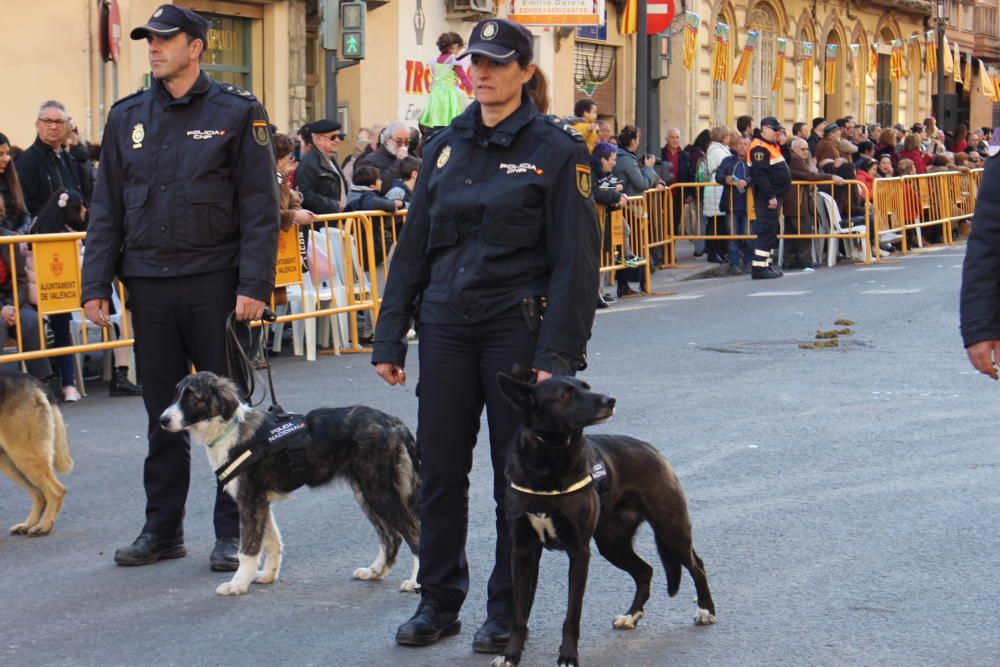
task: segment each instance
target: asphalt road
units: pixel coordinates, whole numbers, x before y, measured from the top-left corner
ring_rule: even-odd
[[[718,625],[694,627],[694,587],[686,574],[677,597],[669,599],[659,563],[647,615],[634,632],[613,631],[610,623],[631,601],[631,580],[594,553],[583,617],[581,655],[585,665],[994,665],[1000,663],[1000,595],[997,591],[997,420],[996,386],[967,365],[956,326],[962,248],[951,248],[871,268],[842,266],[760,283],[744,277],[669,283],[675,295],[623,301],[598,315],[585,380],[618,399],[617,417],[594,432],[623,432],[648,440],[670,457],[688,494],[697,549],[704,558],[718,611]],[[481,437],[472,479],[469,554],[473,580],[461,634],[430,648],[404,649],[393,644],[394,629],[413,612],[418,598],[396,590],[409,571],[409,556],[380,584],[353,581],[351,571],[370,562],[376,550],[374,534],[345,486],[298,493],[275,509],[287,549],[280,581],[237,598],[217,597],[213,588],[227,577],[210,571],[212,474],[203,452],[193,451],[194,478],[186,523],[188,558],[138,568],[115,567],[113,550],[132,541],[141,526],[144,413],[139,399],[108,398],[99,384],[83,402],[64,407],[77,469],[68,477],[66,507],[52,536],[35,539],[0,534],[0,665],[489,665],[489,658],[471,653],[471,635],[483,619],[492,540],[488,447]],[[285,356],[274,361],[279,399],[290,410],[363,402],[398,415],[415,428],[415,367],[405,390],[382,384],[363,356],[324,357],[313,363]],[[563,553],[546,553],[524,665],[554,665],[565,607],[567,563]],[[28,498],[7,479],[0,479],[0,526],[22,520]],[[856,321],[837,349],[799,349],[839,317]],[[640,531],[637,552],[656,563],[650,532]],[[655,283],[666,289],[670,279],[660,272]]]

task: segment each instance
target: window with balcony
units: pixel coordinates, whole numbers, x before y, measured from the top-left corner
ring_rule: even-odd
[[[783,85],[776,94],[771,91],[771,85],[774,75],[777,46],[777,21],[773,10],[768,4],[760,3],[752,9],[751,28],[759,33],[758,48],[751,62],[750,81],[750,115],[757,120],[774,114],[774,99],[776,95],[781,97]]]

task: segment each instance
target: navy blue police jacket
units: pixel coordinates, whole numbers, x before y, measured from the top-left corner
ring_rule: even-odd
[[[975,343],[990,340],[1000,340],[1000,157],[992,157],[987,160],[977,198],[973,219],[972,229],[967,242],[963,267],[960,300],[960,318],[963,343],[967,347]]]
[[[479,104],[475,102],[427,144],[408,214],[394,255],[376,329],[372,363],[392,363],[403,367],[407,348],[406,335],[419,296],[419,322],[466,325],[503,317],[522,317],[520,305],[527,297],[547,297],[547,310],[539,328],[534,367],[549,372],[554,353],[580,368],[593,323],[598,282],[600,234],[594,205],[589,157],[581,136],[558,117],[541,115],[527,98],[517,110],[490,131],[482,125]]]
[[[791,173],[779,146],[763,139],[758,130],[748,149],[747,158],[752,186],[755,198],[755,206],[765,207],[770,199],[784,197],[791,184]]]
[[[175,100],[155,78],[151,87],[121,100],[111,109],[103,137],[100,166],[91,206],[83,268],[83,301],[110,298],[112,277],[166,278],[201,274],[239,267],[238,294],[266,301],[273,290],[279,226],[279,193],[268,119],[262,106],[250,93],[215,81],[203,72],[187,94]]]

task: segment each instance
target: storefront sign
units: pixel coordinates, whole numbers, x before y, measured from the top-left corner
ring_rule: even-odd
[[[302,263],[299,244],[299,227],[294,224],[291,228],[280,232],[276,265],[275,286],[280,287],[302,283]]]
[[[599,25],[602,17],[599,6],[605,4],[596,0],[509,0],[509,18],[520,23],[534,25]]]
[[[38,288],[38,310],[44,314],[66,312],[80,309],[80,265],[79,242],[75,240],[34,243],[32,248]]]

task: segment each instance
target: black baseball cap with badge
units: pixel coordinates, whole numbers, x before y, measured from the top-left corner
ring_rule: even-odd
[[[207,36],[208,30],[208,22],[198,14],[191,10],[173,4],[165,4],[156,9],[152,16],[146,24],[133,29],[130,34],[132,40],[146,39],[150,34],[154,34],[165,37],[169,37],[182,32],[202,41],[206,49],[208,44]]]
[[[760,125],[761,129],[762,128],[766,127],[773,130],[777,132],[784,131],[784,129],[778,120],[774,117],[766,117],[761,120]]]
[[[461,59],[471,55],[481,55],[501,64],[509,63],[521,58],[531,61],[533,57],[533,36],[525,27],[518,23],[505,19],[490,19],[478,22],[472,31],[466,50],[457,57]]]

